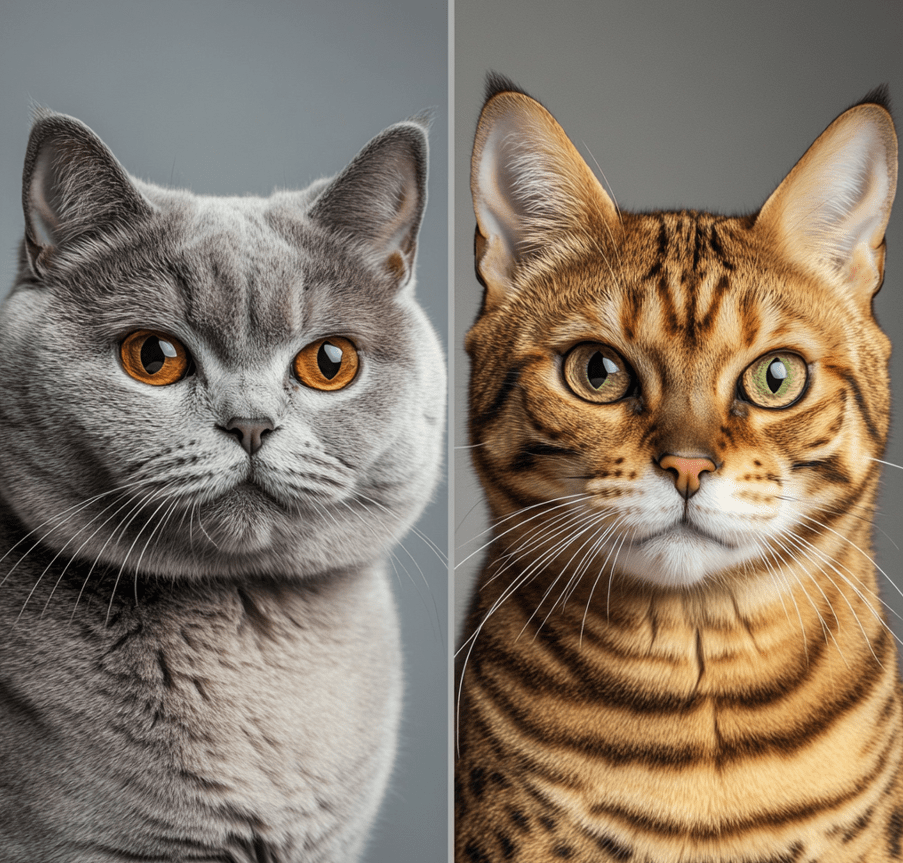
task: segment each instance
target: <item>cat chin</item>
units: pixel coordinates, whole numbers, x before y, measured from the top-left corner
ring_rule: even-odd
[[[626,545],[618,556],[617,570],[644,582],[663,587],[688,587],[699,583],[719,572],[742,563],[748,554],[742,550],[724,543],[714,537],[684,528],[678,527]]]

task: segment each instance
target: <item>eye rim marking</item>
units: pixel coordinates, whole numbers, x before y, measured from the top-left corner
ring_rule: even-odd
[[[360,366],[360,359],[357,347],[350,339],[340,336],[328,336],[316,340],[307,345],[295,356],[292,366],[295,376],[301,384],[311,389],[322,391],[337,391],[346,388],[357,376]],[[328,377],[321,363],[320,351],[324,352],[325,362],[333,362],[331,352],[326,349],[326,345],[342,351],[342,360],[332,377]]]
[[[738,394],[743,401],[765,410],[784,410],[798,403],[807,393],[811,379],[808,362],[797,352],[790,349],[779,349],[762,354],[746,368],[738,379]],[[783,380],[789,380],[790,385],[781,397],[776,390],[770,395],[761,387],[762,382],[770,390],[766,377],[774,360],[779,360],[788,373]]]
[[[562,374],[566,385],[573,394],[582,400],[594,404],[614,404],[632,395],[635,391],[636,376],[631,366],[618,351],[605,343],[586,341],[573,346],[564,356]],[[603,387],[613,376],[622,375],[622,380],[613,382],[604,395],[592,385],[588,373],[589,364],[597,354],[602,355],[601,363],[607,372]],[[616,370],[610,369],[611,364],[617,366]]]
[[[181,342],[172,335],[161,330],[143,328],[131,332],[120,344],[120,362],[127,375],[133,379],[150,386],[169,386],[182,380],[190,373],[192,362],[190,354]],[[142,353],[150,338],[155,338],[173,351],[172,355],[160,345],[160,349],[165,358],[160,368],[153,372],[148,370],[142,358]]]

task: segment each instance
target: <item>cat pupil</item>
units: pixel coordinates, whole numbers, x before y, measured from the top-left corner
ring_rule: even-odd
[[[335,377],[341,367],[342,355],[342,350],[336,346],[325,341],[317,352],[317,362],[319,369],[326,379],[330,380]]]
[[[786,367],[780,360],[774,360],[769,366],[766,375],[766,382],[769,388],[772,393],[777,393],[788,375]]]
[[[618,366],[608,358],[603,356],[600,352],[596,352],[590,359],[587,366],[587,377],[589,382],[593,388],[599,389],[603,386],[609,374],[616,374],[619,370]]]
[[[161,370],[166,360],[167,356],[175,356],[175,351],[169,343],[154,337],[149,337],[145,341],[141,348],[140,359],[145,370],[149,374],[155,374]],[[172,353],[170,354],[166,349],[167,347]]]

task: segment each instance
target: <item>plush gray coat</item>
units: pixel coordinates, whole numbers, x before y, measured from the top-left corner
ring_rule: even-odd
[[[444,414],[444,363],[437,340],[412,295],[416,239],[425,201],[426,137],[419,119],[394,125],[373,140],[337,178],[267,198],[205,198],[129,178],[99,138],[77,120],[43,111],[36,118],[26,157],[23,197],[27,225],[17,280],[0,319],[0,861],[354,861],[362,847],[391,770],[400,708],[401,679],[397,620],[383,561],[429,499],[438,474]],[[141,328],[175,337],[191,358],[185,377],[168,386],[151,386],[126,374],[121,357],[122,340]],[[334,392],[305,387],[293,370],[300,349],[325,336],[340,336],[354,343],[361,363],[351,384]],[[246,445],[251,425],[261,433],[259,449]]]

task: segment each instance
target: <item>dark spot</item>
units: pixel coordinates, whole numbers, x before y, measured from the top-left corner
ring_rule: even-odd
[[[502,852],[504,859],[512,859],[514,855],[516,848],[511,839],[506,835],[502,833],[498,833],[497,836]]]
[[[473,863],[491,863],[490,859],[479,847],[472,843],[470,843],[465,847],[464,852],[468,859]]]
[[[471,770],[469,778],[469,785],[471,793],[475,798],[480,798],[484,792],[486,781],[486,772],[484,767],[476,767]]]
[[[518,828],[524,831],[529,831],[529,818],[519,810],[511,812],[511,820]]]
[[[609,837],[603,836],[597,839],[597,844],[615,860],[620,861],[626,861],[631,859],[633,855],[633,851],[625,846],[619,844]]]
[[[891,814],[888,823],[888,846],[891,856],[896,859],[901,856],[901,839],[903,839],[903,811],[896,809]]]
[[[573,857],[573,849],[569,846],[561,844],[555,847],[554,850],[554,855],[559,858],[567,859]]]
[[[556,827],[556,823],[554,819],[546,815],[541,815],[538,820],[542,827],[553,833]]]

